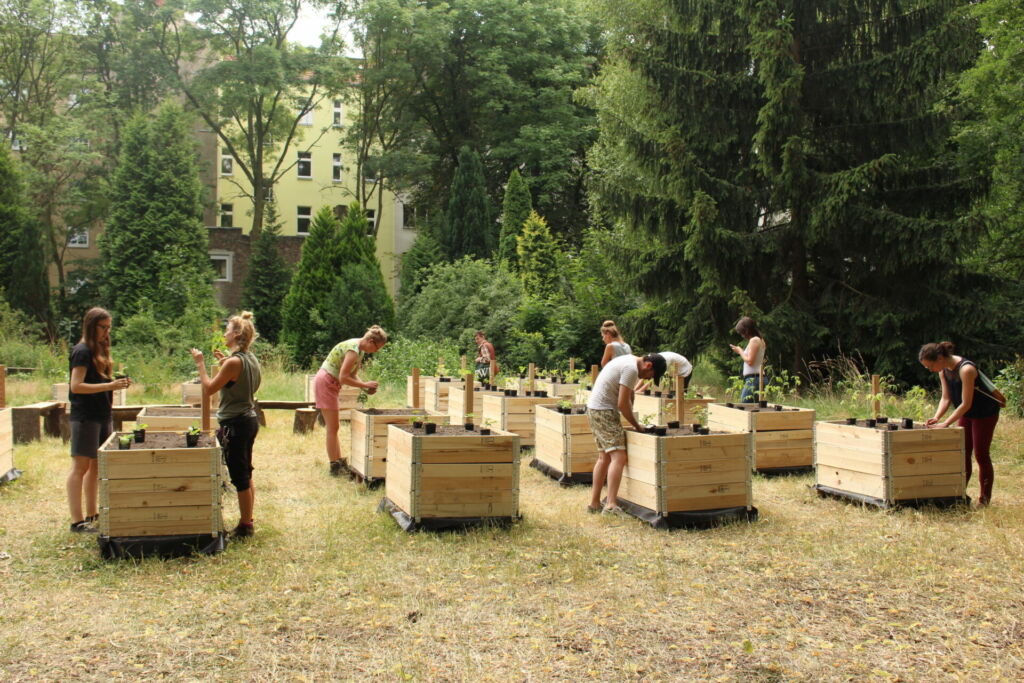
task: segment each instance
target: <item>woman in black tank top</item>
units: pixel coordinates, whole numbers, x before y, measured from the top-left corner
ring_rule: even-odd
[[[919,352],[919,360],[926,369],[939,374],[942,388],[942,396],[934,417],[926,422],[931,427],[948,427],[955,424],[963,428],[965,438],[966,476],[969,483],[972,471],[972,454],[978,461],[980,484],[979,505],[986,505],[990,502],[994,478],[994,471],[990,454],[990,449],[995,427],[999,417],[1000,403],[982,386],[976,364],[953,353],[954,345],[949,341],[924,345]],[[942,419],[952,404],[954,411],[948,418]]]

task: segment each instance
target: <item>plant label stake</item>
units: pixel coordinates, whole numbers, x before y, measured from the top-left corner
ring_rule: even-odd
[[[463,424],[469,422],[468,415],[473,412],[474,396],[474,380],[473,373],[467,372],[465,374],[465,396],[462,420]]]
[[[496,359],[492,358],[490,362],[489,373],[489,383],[493,386],[495,383],[496,377],[498,373]]]
[[[876,374],[872,374],[872,393],[874,397],[873,406],[874,411],[872,416],[876,416],[880,415],[881,406],[880,395],[881,391],[880,386],[880,376]]]
[[[678,374],[675,378],[675,397],[676,395],[675,411],[676,415],[674,419],[682,424],[685,417],[685,378]]]
[[[527,391],[531,392],[531,396],[535,388],[534,384],[536,369],[535,363],[531,362],[528,366],[528,376]]]
[[[420,370],[417,366],[412,369],[412,405],[413,409],[421,409],[420,400],[420,395],[419,391],[420,385]]]

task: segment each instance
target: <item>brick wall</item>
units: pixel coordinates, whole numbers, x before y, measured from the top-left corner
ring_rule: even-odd
[[[231,280],[227,282],[219,281],[214,283],[215,294],[218,302],[232,313],[240,308],[243,285],[247,276],[251,250],[251,241],[249,236],[242,233],[242,228],[224,228],[214,227],[208,229],[210,253],[230,253],[232,265]],[[278,236],[279,250],[285,262],[293,267],[299,260],[305,236]]]

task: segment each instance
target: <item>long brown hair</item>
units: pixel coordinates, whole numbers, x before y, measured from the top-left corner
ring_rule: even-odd
[[[101,307],[93,307],[86,312],[83,319],[82,332],[80,343],[85,343],[90,350],[95,368],[103,377],[111,378],[113,365],[110,352],[109,332],[105,342],[98,341],[97,328],[98,324],[105,320],[112,320],[110,313]]]
[[[761,334],[754,320],[748,316],[744,316],[739,319],[736,324],[735,329],[736,332],[746,339],[750,339],[753,337],[761,337]]]

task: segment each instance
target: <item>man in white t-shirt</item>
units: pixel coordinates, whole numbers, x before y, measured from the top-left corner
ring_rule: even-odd
[[[680,376],[684,378],[684,392],[688,386],[693,368],[692,364],[683,355],[670,351],[662,351],[657,353],[665,359],[667,367],[667,374],[671,377]],[[640,392],[651,387],[651,383],[649,380],[643,380],[635,387],[635,392]]]
[[[593,387],[587,406],[588,419],[599,450],[599,455],[593,471],[592,499],[587,511],[594,512],[601,511],[601,493],[607,477],[608,489],[604,513],[622,512],[616,499],[627,457],[625,435],[620,416],[624,416],[633,428],[638,431],[644,430],[633,415],[633,388],[639,379],[653,379],[655,383],[659,382],[666,369],[665,359],[659,354],[649,354],[640,358],[631,354],[612,358],[601,371]]]

